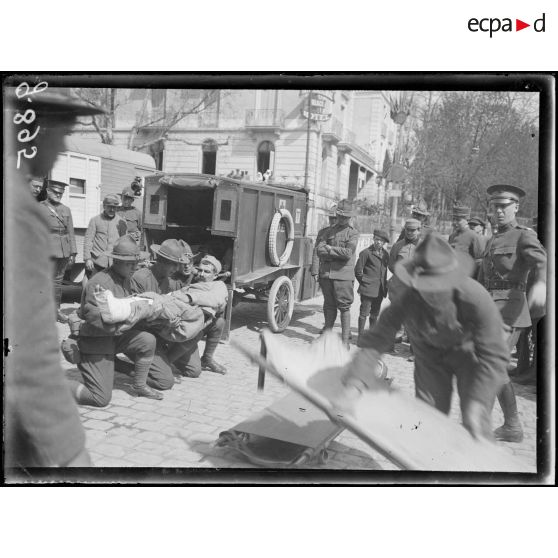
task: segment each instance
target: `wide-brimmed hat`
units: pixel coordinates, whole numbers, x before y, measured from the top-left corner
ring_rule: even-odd
[[[186,259],[184,256],[185,249],[184,248],[184,242],[176,239],[168,239],[163,241],[161,245],[153,244],[150,247],[155,255],[176,263],[186,263]]]
[[[51,88],[40,89],[34,93],[28,93],[38,86],[33,83],[29,83],[29,90],[21,90],[16,95],[16,88],[8,88],[6,95],[7,106],[19,110],[23,108],[27,109],[31,108],[34,110],[39,109],[37,113],[59,118],[75,116],[73,117],[101,114],[105,114],[106,111],[95,105],[84,101],[76,97]]]
[[[183,258],[184,258],[188,260],[192,259],[194,255],[192,250],[189,244],[180,238],[178,241],[179,243],[182,247],[183,253],[182,252]]]
[[[111,251],[105,251],[103,254],[115,260],[130,261],[137,261],[148,258],[148,253],[140,250],[140,248],[136,241],[130,235],[124,235],[116,241]]]
[[[390,240],[389,236],[384,230],[378,229],[374,229],[373,234],[376,237],[380,238],[386,242],[389,242]]]
[[[436,233],[429,233],[417,247],[411,259],[398,262],[395,266],[394,273],[404,284],[420,291],[433,292],[448,290],[461,284],[474,271],[474,260],[464,252],[453,250],[446,240]]]
[[[328,217],[336,217],[337,213],[337,205],[332,205],[328,211]]]
[[[420,200],[417,205],[413,206],[412,211],[411,209],[412,214],[423,216],[429,216],[430,214],[427,209],[426,203],[422,200]]]
[[[487,188],[487,193],[489,194],[491,202],[504,203],[517,202],[526,195],[526,192],[520,187],[512,185],[492,185]]]
[[[206,263],[207,264],[212,264],[215,269],[217,274],[221,273],[222,268],[221,263],[215,257],[210,255],[206,255],[201,259],[200,264]]]
[[[343,199],[338,203],[336,210],[336,215],[344,217],[350,217],[354,216],[355,211],[353,202],[348,199]]]
[[[52,180],[50,180],[50,179],[46,181],[46,188],[59,193],[63,194],[68,184],[60,181]]]
[[[453,218],[463,218],[468,219],[470,216],[471,209],[470,207],[459,204],[455,204],[453,205],[452,214]]]

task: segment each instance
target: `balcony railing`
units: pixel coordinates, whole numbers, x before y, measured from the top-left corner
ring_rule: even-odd
[[[249,128],[284,128],[284,111],[277,109],[248,109],[246,112],[246,117],[245,126]]]
[[[356,144],[356,135],[353,131],[346,129],[343,132],[343,142],[345,143]]]
[[[335,117],[331,117],[329,121],[325,123],[323,131],[324,135],[328,135],[335,139],[339,142],[343,137],[343,124],[340,120]]]

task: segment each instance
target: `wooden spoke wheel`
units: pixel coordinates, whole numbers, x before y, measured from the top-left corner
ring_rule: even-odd
[[[274,282],[270,290],[267,306],[268,319],[269,325],[271,330],[276,333],[284,331],[289,325],[294,309],[294,287],[288,276],[280,276]]]

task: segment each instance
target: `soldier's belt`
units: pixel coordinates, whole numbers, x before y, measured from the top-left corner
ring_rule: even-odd
[[[526,291],[526,284],[523,282],[515,282],[504,280],[499,280],[497,281],[489,281],[485,283],[485,287],[489,290],[502,290],[513,289],[522,291]]]

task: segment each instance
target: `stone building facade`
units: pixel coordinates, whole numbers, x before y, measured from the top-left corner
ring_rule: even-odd
[[[141,150],[154,156],[158,169],[167,172],[190,172],[242,177],[256,182],[266,175],[274,182],[296,184],[308,188],[310,205],[307,221],[307,233],[313,236],[327,221],[327,211],[341,198],[366,199],[371,203],[384,203],[384,188],[381,177],[386,152],[393,152],[395,130],[389,116],[389,107],[380,92],[339,90],[312,93],[300,90],[219,90],[212,98],[207,107],[203,106],[204,90],[142,89],[119,89],[117,93],[113,130],[113,145]],[[309,119],[304,117],[315,98],[322,115]],[[168,123],[182,110],[187,113],[193,106],[197,109],[168,128]],[[83,127],[77,134],[94,138],[96,133],[89,127]]]

